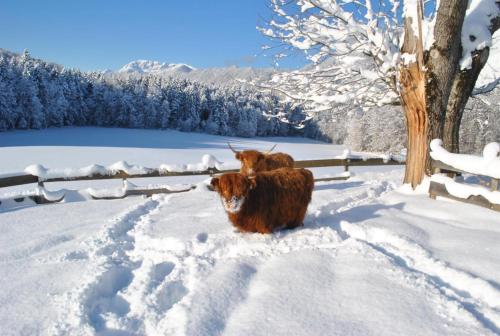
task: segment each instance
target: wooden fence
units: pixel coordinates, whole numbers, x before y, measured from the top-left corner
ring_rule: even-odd
[[[61,177],[43,179],[37,176],[28,174],[0,178],[0,188],[36,183],[42,188],[45,183],[67,181],[79,181],[109,179],[120,179],[124,180],[134,178],[164,177],[177,176],[211,175],[239,171],[235,169],[231,170],[219,170],[215,168],[211,168],[201,171],[184,171],[180,172],[166,171],[155,169],[150,169],[148,173],[140,174],[129,174],[120,170],[108,175],[96,174],[89,176]],[[360,166],[403,165],[406,163],[393,160],[385,160],[381,158],[371,158],[367,159],[357,158],[348,158],[346,159],[331,159],[311,160],[295,161],[295,168],[344,167],[344,173],[349,172],[349,167]],[[97,197],[91,196],[95,199],[112,199],[123,198],[132,195],[145,195],[149,196],[159,193],[174,193],[185,192],[194,189],[196,186],[190,186],[184,189],[178,189],[172,190],[167,188],[145,189],[135,189],[127,190],[124,195],[107,197]],[[13,198],[16,202],[21,202],[27,197],[31,199],[38,204],[53,203],[61,201],[64,196],[60,199],[54,200],[50,200],[42,195],[21,196]],[[346,174],[340,176],[315,179],[315,182],[339,180],[345,180],[350,177]]]
[[[432,199],[436,199],[437,196],[444,197],[458,201],[481,206],[497,211],[500,211],[500,204],[493,203],[481,195],[472,195],[467,198],[461,198],[450,194],[444,184],[431,180],[429,188],[429,195]],[[468,174],[475,175],[475,174],[462,170],[458,169],[438,160],[433,160],[431,161],[433,173],[437,174],[439,173]],[[499,179],[490,177],[488,180],[483,179],[481,184],[486,187],[489,187],[491,191],[499,191]]]

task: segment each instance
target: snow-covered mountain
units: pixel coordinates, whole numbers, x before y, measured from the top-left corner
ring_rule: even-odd
[[[249,80],[259,78],[262,80],[269,80],[273,74],[277,72],[278,70],[271,68],[258,68],[244,67],[231,66],[227,67],[218,67],[201,69],[197,69],[189,73],[178,74],[189,80],[207,84],[215,84],[219,85],[230,84],[238,81],[239,80]]]
[[[116,73],[125,74],[156,74],[183,78],[201,83],[223,85],[231,84],[238,80],[248,80],[258,78],[265,80],[269,79],[272,74],[279,70],[268,68],[258,68],[230,66],[226,67],[216,67],[199,69],[186,64],[171,64],[147,60],[136,60],[125,65]]]
[[[141,73],[139,74],[148,73],[188,73],[197,69],[187,64],[179,64],[171,63],[173,64],[166,63],[162,63],[157,61],[143,60],[137,60],[129,63],[122,67],[118,72],[121,73]]]
[[[264,82],[270,79],[272,75],[282,70],[270,68],[260,68],[229,66],[225,67],[198,68],[182,63],[170,63],[148,60],[136,60],[125,65],[116,72],[107,70],[104,74],[111,75],[116,73],[125,74],[158,74],[173,77],[183,78],[205,84],[216,84],[219,86],[230,85],[241,80],[245,81],[258,79]],[[500,78],[500,69],[497,61],[500,54],[500,43],[496,43],[490,50],[490,56],[476,83],[476,88],[475,93],[481,93],[488,92],[498,85]],[[310,69],[314,65],[307,65],[304,70]],[[328,61],[321,66],[325,66],[332,65]],[[500,40],[499,33],[493,37]]]

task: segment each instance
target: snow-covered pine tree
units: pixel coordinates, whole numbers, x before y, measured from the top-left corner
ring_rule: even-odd
[[[16,97],[14,93],[15,80],[12,75],[11,67],[10,67],[6,58],[0,55],[0,131],[4,131],[6,130],[15,128],[17,121],[19,112],[17,108]]]
[[[205,131],[210,134],[223,134],[221,135],[229,134],[229,115],[225,107],[224,102],[226,98],[223,96],[220,90],[213,93],[213,97],[209,106],[210,113],[205,126]]]
[[[22,71],[22,76],[19,80],[18,85],[19,90],[17,92],[18,95],[17,100],[23,111],[23,119],[22,117],[20,128],[29,128],[38,129],[46,127],[45,118],[43,111],[43,107],[38,96],[38,89],[35,76],[34,77],[36,64],[31,57],[28,50],[25,50],[20,60],[20,64]]]

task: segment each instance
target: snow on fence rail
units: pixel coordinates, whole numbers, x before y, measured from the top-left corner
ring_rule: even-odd
[[[38,187],[30,193],[26,193],[9,197],[17,201],[22,201],[26,196],[38,204],[60,202],[64,197],[64,193],[46,191],[44,183],[51,182],[97,180],[104,179],[124,179],[124,184],[122,188],[111,190],[97,190],[89,188],[87,191],[93,199],[115,199],[122,198],[132,195],[145,195],[150,196],[157,193],[171,193],[186,192],[197,187],[192,185],[179,188],[174,188],[164,185],[142,188],[132,184],[126,179],[135,178],[181,176],[210,175],[239,171],[239,167],[221,162],[211,155],[203,155],[201,163],[184,165],[162,165],[158,168],[150,168],[132,165],[122,161],[107,167],[97,165],[93,165],[77,169],[48,169],[40,165],[32,165],[27,167],[24,173],[0,174],[0,188],[36,183]],[[343,155],[330,159],[295,161],[295,168],[311,168],[344,166],[344,173],[333,177],[315,179],[316,182],[322,181],[343,180],[350,178],[349,167],[356,166],[399,165],[404,165],[404,162],[389,156],[376,157],[358,156],[352,155],[347,150]]]
[[[434,199],[438,196],[444,197],[489,208],[493,210],[500,211],[500,192],[498,191],[500,175],[500,144],[495,142],[485,146],[482,156],[478,156],[461,154],[451,153],[442,147],[442,140],[436,139],[430,143],[433,173],[429,189],[429,196]],[[483,185],[459,183],[452,178],[441,174],[443,172],[462,173],[488,177],[489,181],[483,182]]]

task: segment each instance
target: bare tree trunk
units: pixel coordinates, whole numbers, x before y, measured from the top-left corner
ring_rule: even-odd
[[[437,12],[434,34],[435,41],[429,51],[424,54],[421,23],[423,15],[423,2],[418,0],[418,32],[413,31],[410,18],[405,19],[405,31],[403,45],[400,52],[416,55],[416,62],[404,65],[400,69],[401,99],[406,118],[408,139],[406,169],[404,183],[410,183],[414,189],[421,182],[425,174],[431,174],[430,159],[428,153],[429,142],[434,138],[442,138],[449,95],[461,55],[461,31],[467,6],[467,0],[457,0],[441,1]]]
[[[425,76],[416,62],[408,67],[400,70],[401,96],[402,103],[405,114],[407,133],[407,153],[404,183],[410,183],[413,189],[420,184],[424,176],[428,147],[428,141],[427,137],[428,131],[428,125],[427,112],[425,102]]]
[[[404,27],[405,31],[403,45],[400,52],[415,55],[415,62],[403,65],[399,71],[399,80],[401,85],[400,94],[401,100],[405,115],[407,134],[407,154],[404,183],[410,183],[413,189],[420,184],[424,176],[428,147],[427,137],[428,131],[428,117],[425,90],[425,75],[423,71],[423,55],[422,32],[421,23],[423,15],[422,10],[423,6],[421,0],[418,3],[418,32],[413,31],[412,24],[412,18],[406,18]]]

